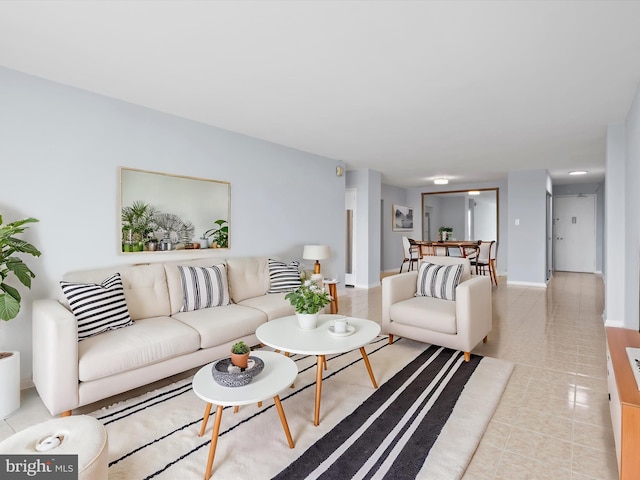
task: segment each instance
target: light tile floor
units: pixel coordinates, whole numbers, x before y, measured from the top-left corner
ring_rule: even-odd
[[[602,318],[603,304],[603,285],[600,277],[588,274],[557,273],[547,288],[506,286],[503,279],[493,290],[493,329],[486,344],[480,344],[473,353],[509,360],[517,365],[495,414],[464,476],[464,480],[539,479],[568,480],[614,480],[618,478],[615,450],[608,404],[604,326]],[[349,288],[340,290],[340,313],[381,321],[381,288],[368,289]],[[0,423],[0,440],[35,423],[51,418],[33,388],[22,391],[22,405],[18,411]],[[73,413],[85,413],[171,382],[188,375],[192,371],[77,410]]]

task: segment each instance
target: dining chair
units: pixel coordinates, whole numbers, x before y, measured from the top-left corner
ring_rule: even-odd
[[[409,262],[408,272],[412,270],[415,262],[417,270],[417,264],[419,260],[420,256],[420,250],[418,245],[414,242],[412,243],[408,237],[404,236],[402,238],[404,259],[400,267],[399,273],[402,273],[402,269],[405,263]]]
[[[492,284],[497,286],[496,261],[497,244],[496,241],[481,241],[479,245],[478,253],[475,261],[471,261],[471,264],[475,266],[476,274],[489,274],[491,278]]]
[[[472,247],[466,246],[460,246],[460,253],[462,257],[467,258],[473,263],[477,257],[478,255],[478,247],[477,245]]]

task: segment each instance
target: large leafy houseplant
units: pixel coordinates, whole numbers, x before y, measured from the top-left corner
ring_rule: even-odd
[[[5,279],[12,274],[27,288],[31,288],[31,279],[36,276],[17,254],[23,253],[38,257],[42,254],[38,249],[29,243],[16,237],[27,229],[26,224],[39,221],[34,218],[29,218],[4,225],[0,214],[0,319],[7,321],[16,317],[20,310],[21,296],[17,289],[5,283]]]
[[[300,287],[295,290],[288,293],[285,297],[295,309],[296,313],[307,314],[316,314],[333,299],[325,290],[321,289],[315,281],[309,280],[305,280]]]

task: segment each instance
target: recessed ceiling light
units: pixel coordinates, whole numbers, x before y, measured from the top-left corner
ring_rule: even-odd
[[[434,180],[434,184],[441,185],[445,185],[449,183],[448,179],[444,178],[437,178]]]
[[[586,170],[574,170],[569,172],[569,175],[584,175],[588,173]]]
[[[473,191],[469,191],[468,194],[471,195],[479,195],[480,193],[479,191],[475,190]]]

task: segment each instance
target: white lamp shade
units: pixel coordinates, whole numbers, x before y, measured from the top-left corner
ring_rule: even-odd
[[[328,246],[318,245],[305,245],[303,251],[303,259],[312,260],[322,260],[330,258],[330,250]]]

